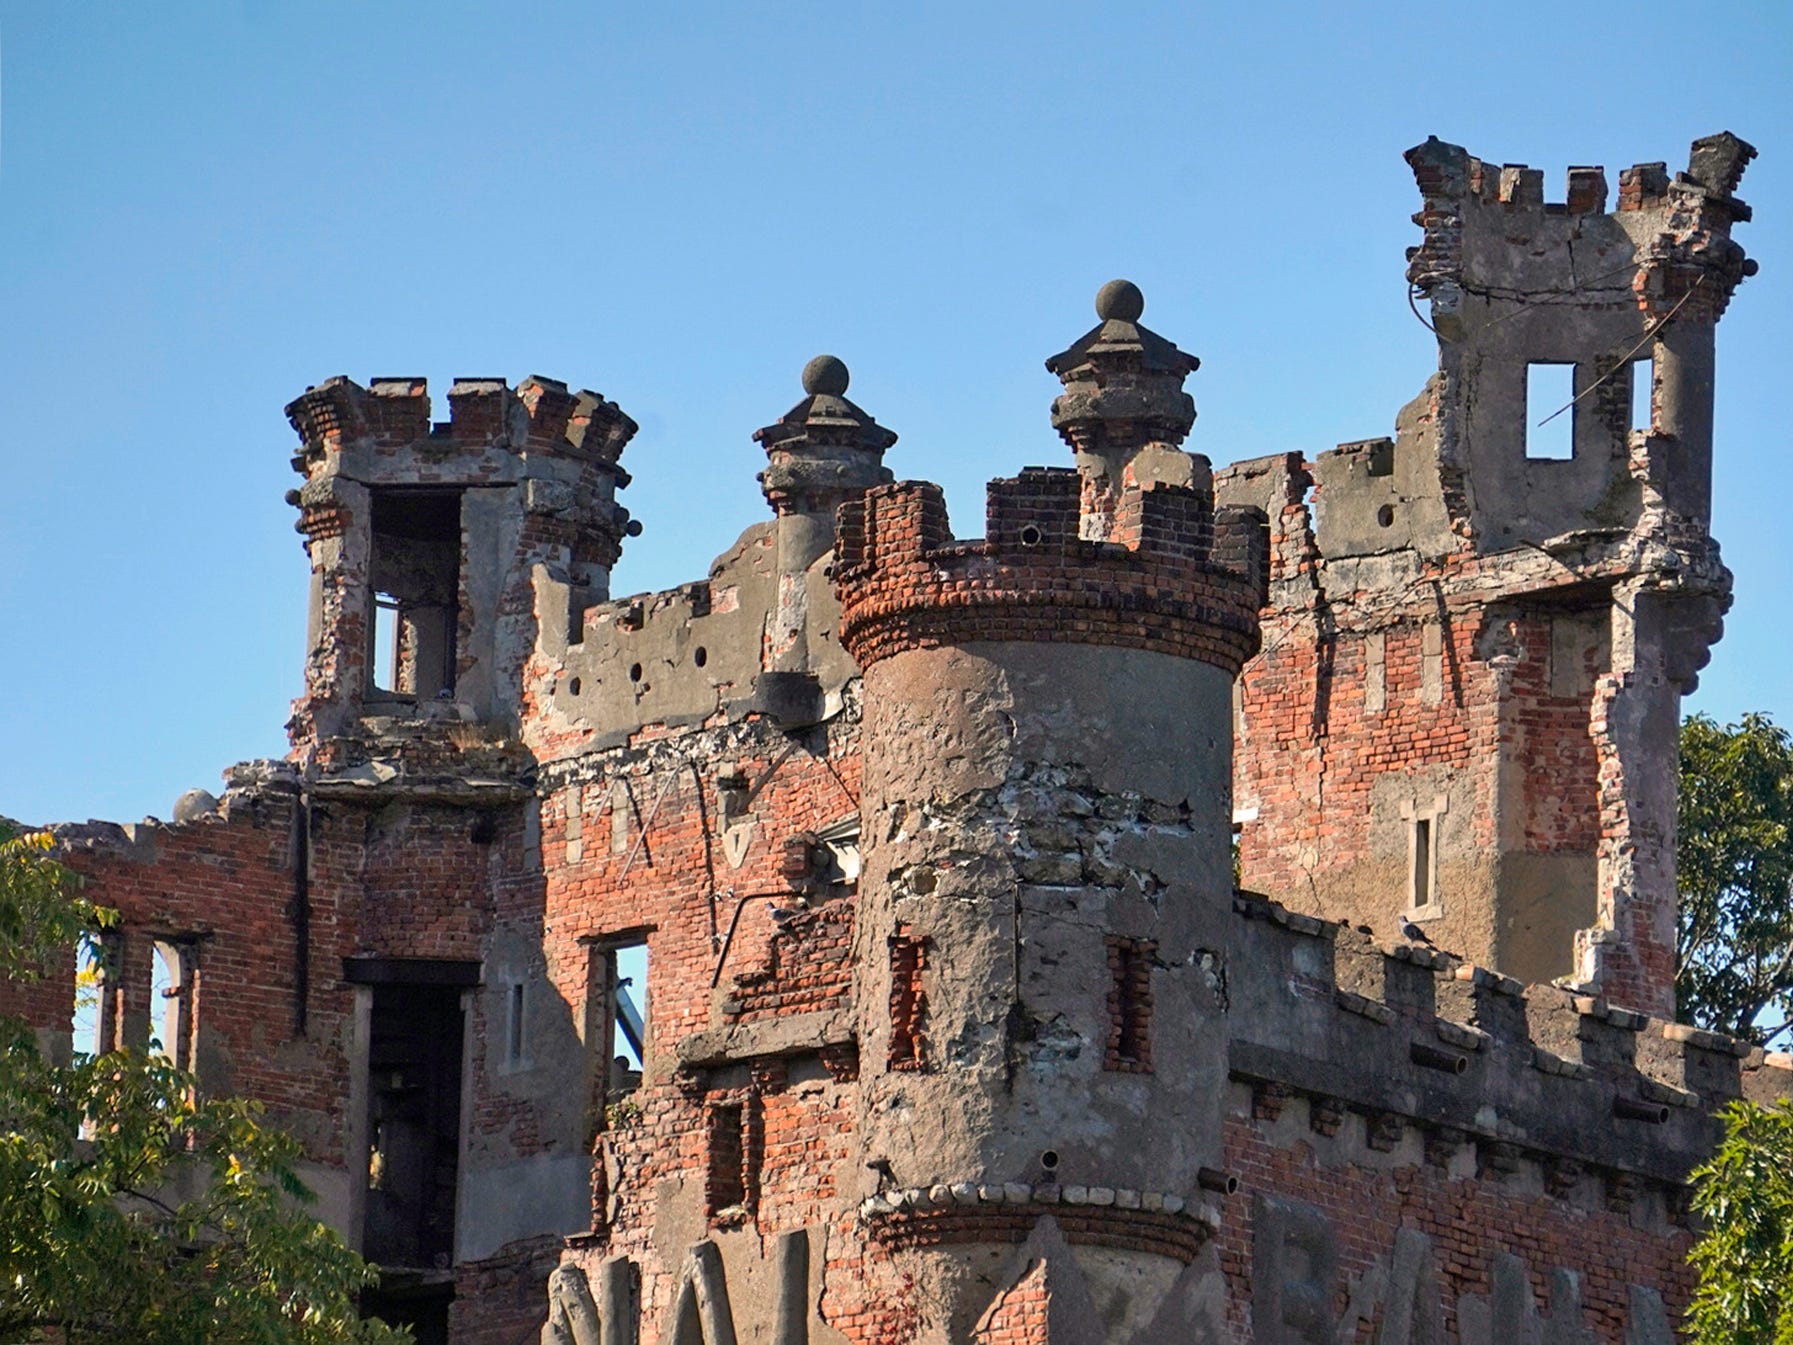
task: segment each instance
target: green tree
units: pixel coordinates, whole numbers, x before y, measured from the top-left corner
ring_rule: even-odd
[[[290,1136],[261,1122],[258,1103],[200,1097],[193,1079],[158,1056],[136,1050],[77,1056],[66,1066],[48,1058],[26,1025],[0,1017],[0,1345],[45,1340],[173,1345],[397,1345],[409,1335],[357,1317],[356,1294],[375,1279],[374,1271],[304,1209],[313,1198],[294,1174],[300,1148]],[[49,837],[0,831],[0,979],[32,980],[82,935],[114,918],[75,894],[73,877],[51,856]]]
[[[1793,1345],[1793,1102],[1782,1100],[1768,1107],[1739,1101],[1724,1110],[1725,1137],[1713,1159],[1694,1172],[1694,1204],[1704,1228],[1689,1257],[1700,1279],[1685,1325],[1693,1345]]]
[[[1738,724],[1721,726],[1702,714],[1686,719],[1681,734],[1677,864],[1680,901],[1677,986],[1678,1015],[1685,1021],[1767,1045],[1788,1032],[1793,1010],[1793,737],[1762,714],[1749,714]]]

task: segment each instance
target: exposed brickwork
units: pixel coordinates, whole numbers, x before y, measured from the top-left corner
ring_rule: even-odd
[[[1525,1311],[1612,1345],[1674,1323],[1687,1300],[1685,1185],[1726,1098],[1793,1093],[1793,1064],[1632,1010],[1662,1009],[1672,973],[1673,853],[1660,777],[1679,701],[1714,640],[1730,582],[1707,535],[1711,326],[1749,265],[1729,236],[1747,145],[1723,135],[1696,143],[1688,174],[1626,170],[1611,214],[1601,169],[1571,168],[1565,205],[1545,206],[1542,174],[1431,142],[1409,154],[1424,205],[1410,272],[1442,335],[1439,370],[1388,437],[1225,468],[1183,451],[1197,361],[1140,324],[1144,296],[1124,281],[1103,287],[1095,327],[1047,365],[1063,382],[1051,422],[1078,462],[991,484],[985,539],[955,543],[938,487],[884,482],[892,434],[847,400],[840,361],[812,361],[799,405],[761,432],[772,521],[749,529],[697,584],[612,602],[607,574],[632,526],[615,499],[632,422],[605,399],[549,381],[460,380],[437,426],[421,380],[331,381],[295,401],[299,513],[313,574],[313,632],[289,765],[239,768],[223,801],[171,826],[63,828],[65,855],[123,920],[109,996],[119,1041],[148,1034],[154,944],[182,943],[201,1084],[255,1095],[298,1134],[329,1214],[355,1240],[391,1237],[384,1173],[398,1124],[446,1123],[429,1200],[453,1247],[407,1272],[447,1292],[455,1345],[593,1336],[593,1312],[638,1313],[641,1339],[692,1339],[731,1312],[740,1338],[1087,1345],[1096,1311],[1144,1341],[1417,1338],[1476,1318],[1519,1340]],[[1580,373],[1574,462],[1524,460],[1523,366],[1550,358],[1526,286],[1561,299],[1569,232],[1631,262],[1610,286],[1570,277]],[[68,1030],[72,965],[0,993],[58,1048]],[[396,688],[372,686],[374,594],[397,590]],[[1632,433],[1624,355],[1650,339],[1652,425]],[[406,1112],[429,1067],[441,1076],[432,1111]],[[1246,893],[1227,881],[1230,802]]]
[[[1079,477],[1070,471],[1034,470],[990,486],[987,541],[953,545],[942,493],[929,483],[902,483],[869,491],[863,501],[842,506],[835,572],[842,597],[841,641],[863,667],[902,650],[986,640],[1070,642],[1149,650],[1210,662],[1231,672],[1255,649],[1255,525],[1245,516],[1212,522],[1208,500],[1196,491],[1158,486],[1138,493],[1121,539],[1107,544],[1079,540]],[[1220,557],[1237,558],[1238,569],[1223,568]]]
[[[890,1035],[889,1064],[892,1069],[919,1069],[926,1066],[927,1054],[924,1027],[926,1016],[926,994],[923,978],[927,966],[926,942],[900,930],[890,941]]]
[[[1047,1284],[1045,1262],[1035,1264],[1016,1284],[1005,1290],[979,1323],[975,1340],[978,1345],[1050,1345],[1049,1322],[1050,1297]]]
[[[1153,941],[1112,937],[1106,940],[1108,969],[1111,979],[1108,1008],[1110,1023],[1103,1067],[1110,1070],[1149,1073],[1152,1067],[1152,974],[1156,945]]]

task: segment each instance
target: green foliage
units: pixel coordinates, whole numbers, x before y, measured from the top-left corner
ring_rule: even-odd
[[[1750,714],[1739,724],[1720,726],[1706,716],[1691,716],[1682,727],[1677,858],[1680,900],[1677,987],[1679,1016],[1685,1021],[1767,1045],[1788,1031],[1793,1011],[1793,737],[1762,714]]]
[[[374,1271],[304,1209],[312,1197],[295,1175],[300,1148],[291,1137],[262,1123],[257,1103],[198,1097],[193,1077],[140,1050],[77,1057],[67,1066],[47,1058],[29,1028],[0,1018],[0,1345],[54,1339],[73,1344],[131,1341],[138,1345],[398,1345],[410,1336],[357,1318],[356,1294],[375,1279]],[[22,980],[111,915],[69,894],[73,878],[50,857],[48,837],[0,835],[0,976]]]
[[[1685,1326],[1693,1345],[1793,1345],[1793,1102],[1782,1100],[1767,1108],[1743,1101],[1730,1104],[1722,1115],[1727,1133],[1713,1159],[1694,1172],[1694,1206],[1705,1228],[1689,1257],[1701,1277]]]
[[[41,974],[41,959],[75,943],[83,933],[105,927],[112,915],[74,894],[74,877],[50,855],[53,840],[46,832],[21,834],[0,822],[0,979],[31,980]]]

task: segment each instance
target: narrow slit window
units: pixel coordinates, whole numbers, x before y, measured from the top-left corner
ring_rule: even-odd
[[[1568,460],[1574,457],[1574,430],[1576,417],[1574,379],[1575,365],[1568,363],[1532,363],[1527,366],[1525,417],[1525,456],[1532,460]]]
[[[1653,398],[1654,359],[1647,358],[1634,361],[1631,366],[1632,381],[1630,426],[1631,430],[1652,430],[1654,423]]]
[[[1428,908],[1433,904],[1432,872],[1434,838],[1433,833],[1433,818],[1421,817],[1413,820],[1412,861],[1412,898],[1410,904],[1414,909]]]
[[[380,593],[375,595],[370,669],[373,689],[388,692],[397,692],[398,686],[400,604],[391,594]]]
[[[507,1022],[506,1055],[507,1063],[513,1066],[521,1064],[524,1058],[526,987],[522,982],[509,985]]]
[[[1150,1032],[1153,997],[1151,978],[1156,945],[1150,941],[1131,939],[1111,939],[1106,943],[1111,981],[1109,1000],[1109,1035],[1104,1065],[1109,1071],[1149,1073],[1152,1069]]]

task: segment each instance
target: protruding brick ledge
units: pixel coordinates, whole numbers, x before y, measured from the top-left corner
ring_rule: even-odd
[[[1040,1216],[1053,1215],[1069,1242],[1156,1253],[1187,1264],[1222,1225],[1219,1212],[1207,1204],[1169,1193],[1072,1185],[962,1182],[884,1192],[863,1201],[858,1211],[875,1241],[890,1251],[959,1243],[1025,1242]]]
[[[1225,508],[1216,515],[1206,491],[1151,484],[1122,496],[1111,543],[1080,539],[1079,475],[1072,470],[1035,468],[989,485],[987,538],[954,544],[941,491],[932,483],[904,482],[875,489],[841,508],[834,578],[842,604],[841,642],[862,667],[907,650],[982,641],[1065,642],[1142,649],[1207,662],[1233,675],[1257,649],[1264,532],[1260,511]]]

